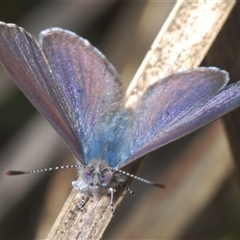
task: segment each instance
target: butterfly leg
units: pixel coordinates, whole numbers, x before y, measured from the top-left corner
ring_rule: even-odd
[[[82,193],[81,196],[82,197],[81,200],[80,204],[78,204],[78,207],[81,211],[82,209],[86,203],[88,199],[89,198],[85,195],[87,194]]]
[[[85,193],[86,193],[87,185],[84,181],[82,181],[76,180],[78,181],[74,181],[73,180],[72,185],[75,189],[81,193],[81,201],[78,205],[77,207],[82,210],[82,209],[86,203],[88,199],[88,198]]]
[[[117,191],[115,189],[111,188],[108,189],[110,193],[110,204],[112,216],[113,218],[114,212],[114,208],[113,203],[114,193]]]

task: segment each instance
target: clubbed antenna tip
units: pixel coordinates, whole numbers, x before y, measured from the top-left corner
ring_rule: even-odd
[[[151,183],[151,185],[152,185],[159,188],[164,189],[167,187],[165,184],[157,183]]]
[[[18,175],[27,174],[23,171],[18,171],[10,170],[12,171],[7,171],[6,174],[9,175]]]

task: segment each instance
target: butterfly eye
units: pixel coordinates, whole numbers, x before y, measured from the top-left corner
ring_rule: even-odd
[[[85,169],[85,170],[82,175],[83,179],[86,183],[90,183],[92,179],[92,171],[88,169]]]
[[[107,178],[107,174],[103,173],[105,174],[101,174],[101,180],[105,180]]]
[[[107,170],[103,170],[105,171],[102,171],[100,177],[101,185],[103,186],[107,186],[110,182],[112,179],[112,175],[109,171],[108,173]]]

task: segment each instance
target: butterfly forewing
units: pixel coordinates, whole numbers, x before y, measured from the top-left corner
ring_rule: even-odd
[[[124,165],[147,153],[181,137],[219,117],[225,113],[232,110],[240,104],[239,84],[234,85],[234,87],[226,88],[226,90],[222,90],[226,85],[228,81],[228,75],[225,71],[221,71],[216,68],[200,68],[175,74],[161,80],[148,88],[142,96],[137,102],[135,107],[133,116],[134,120],[134,126],[131,138],[132,139],[129,158],[126,162],[122,163]],[[228,96],[232,93],[231,97]]]
[[[46,30],[41,35],[41,43],[43,46],[43,52],[39,45],[35,39],[23,29],[13,24],[0,23],[0,60],[3,66],[7,69],[14,81],[33,104],[48,120],[63,138],[78,159],[84,163],[83,145],[91,130],[96,133],[100,118],[108,111],[109,119],[111,114],[110,108],[117,108],[114,103],[122,98],[121,84],[117,74],[112,66],[107,64],[107,60],[95,49],[87,42],[72,33],[57,29]],[[83,70],[79,77],[78,75],[81,70]],[[55,42],[58,46],[53,46]]]
[[[57,28],[54,28],[43,31],[40,35],[40,43],[47,59],[51,67],[54,76],[56,76],[53,82],[49,82],[49,86],[52,90],[51,95],[54,100],[55,105],[59,106],[60,110],[72,127],[74,134],[78,136],[80,142],[82,142],[84,150],[87,151],[91,144],[95,144],[92,138],[97,139],[101,132],[107,128],[108,124],[120,108],[123,98],[123,94],[120,78],[112,66],[99,51],[90,45],[89,42],[70,32]]]
[[[51,96],[49,92],[49,89],[45,83],[54,78],[48,64],[35,39],[23,29],[13,24],[7,24],[0,22],[0,60],[2,64],[7,70],[16,84],[33,104],[37,108],[39,112],[45,116],[52,125],[60,134],[76,155],[80,160],[82,157],[82,150],[76,138],[73,134],[67,122],[64,120],[54,104]]]
[[[186,115],[183,119],[179,121],[179,127],[175,129],[173,133],[177,135],[182,132],[182,134],[189,131],[189,129],[193,129],[190,131],[192,131],[202,126],[223,115],[233,110],[238,107],[239,107],[240,103],[240,83],[239,81],[236,83],[232,84],[228,86],[206,102],[202,104],[197,108],[190,114]]]

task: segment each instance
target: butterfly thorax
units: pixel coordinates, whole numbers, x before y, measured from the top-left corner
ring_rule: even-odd
[[[109,189],[115,189],[119,187],[122,183],[126,181],[126,176],[124,176],[118,172],[114,172],[109,166],[107,162],[102,160],[93,160],[85,167],[83,167],[79,169],[79,174],[81,178],[81,179],[72,182],[74,188],[83,193],[89,195],[96,195],[101,196],[99,195],[109,194]]]

